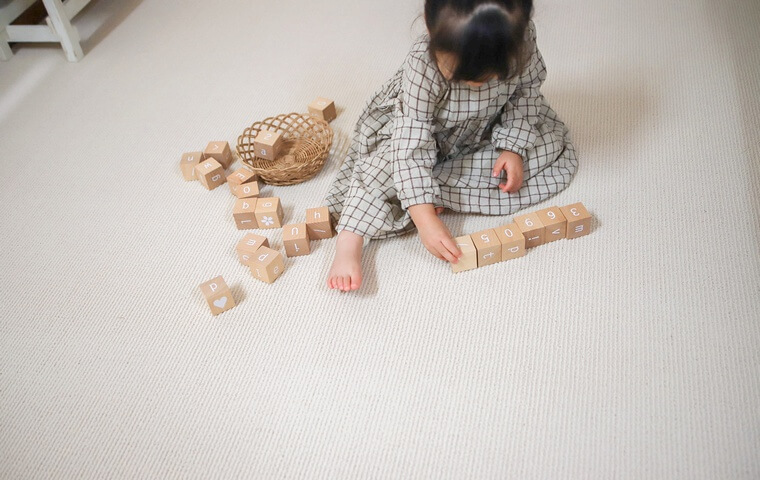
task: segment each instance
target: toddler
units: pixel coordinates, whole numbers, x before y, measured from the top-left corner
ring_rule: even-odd
[[[536,42],[535,26],[531,20],[532,0],[425,0],[424,15],[427,31],[412,47],[401,68],[369,101],[356,125],[350,150],[325,201],[337,224],[336,254],[326,282],[330,288],[348,291],[360,288],[362,247],[367,240],[392,237],[417,229],[422,243],[431,254],[454,264],[462,254],[448,229],[438,215],[446,208],[454,211],[505,216],[544,200],[565,188],[576,171],[577,159],[565,126],[539,91],[547,72]]]

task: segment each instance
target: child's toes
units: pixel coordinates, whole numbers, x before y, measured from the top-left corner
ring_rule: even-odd
[[[349,291],[351,288],[351,277],[349,276],[344,276],[343,279],[344,291]]]

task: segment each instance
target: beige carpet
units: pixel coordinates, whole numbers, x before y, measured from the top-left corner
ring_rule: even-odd
[[[344,142],[369,95],[397,69],[419,28],[422,1],[228,1],[96,0],[74,21],[84,39],[85,59],[70,65],[56,46],[16,45],[14,58],[0,67],[0,478],[598,478],[727,479],[760,477],[760,20],[760,3],[748,1],[665,3],[652,0],[537,1],[538,41],[550,70],[544,93],[571,129],[580,157],[580,170],[568,189],[543,206],[583,201],[597,219],[589,236],[538,247],[522,259],[456,275],[426,252],[415,235],[371,243],[366,252],[364,288],[353,295],[330,291],[323,285],[335,247],[334,239],[314,243],[311,256],[286,260],[286,273],[272,286],[257,281],[235,260],[234,245],[242,237],[231,217],[233,200],[226,186],[210,192],[180,178],[179,156],[220,138],[232,143],[251,122],[281,112],[302,111],[318,95],[336,99],[340,116],[332,125]],[[264,193],[282,197],[287,221],[303,221],[305,208],[319,205],[341,161],[333,156],[317,178],[294,187],[267,187]],[[212,318],[197,285],[217,275],[228,279],[239,306]],[[445,220],[456,235],[501,225],[506,218],[445,214]],[[272,243],[281,248],[280,231],[266,231]]]

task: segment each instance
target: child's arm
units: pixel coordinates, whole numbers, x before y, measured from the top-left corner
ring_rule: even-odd
[[[420,240],[428,251],[439,259],[448,261],[452,263],[456,263],[463,253],[456,244],[449,230],[435,212],[433,204],[418,204],[409,207],[408,211],[419,232]]]

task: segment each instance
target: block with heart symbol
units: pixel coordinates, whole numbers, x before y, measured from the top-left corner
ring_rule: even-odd
[[[310,240],[306,225],[304,222],[299,224],[292,224],[283,226],[283,231],[282,236],[286,254],[289,257],[307,255],[310,253]]]
[[[227,170],[234,161],[230,148],[229,143],[225,141],[214,141],[209,142],[204,152],[204,159],[212,158],[219,162]]]
[[[187,181],[195,180],[195,166],[203,160],[203,152],[187,152],[182,155],[180,163],[181,171],[183,175],[183,178]]]
[[[261,246],[253,256],[249,263],[249,265],[252,275],[256,278],[267,283],[272,283],[284,272],[284,261],[283,257],[279,252],[268,247]]]
[[[478,258],[478,268],[500,262],[502,259],[502,245],[496,232],[492,229],[487,229],[470,235],[477,250]]]
[[[591,221],[591,216],[585,207],[582,203],[577,203],[566,206],[560,208],[567,220],[567,231],[566,238],[571,239],[580,237],[590,233]]]
[[[215,316],[236,306],[235,301],[230,290],[222,276],[218,276],[200,285],[202,293],[208,304],[212,314]]]
[[[209,190],[212,190],[227,181],[227,179],[224,175],[224,168],[221,163],[218,162],[212,158],[207,159],[195,166],[195,176],[201,184]]]
[[[244,265],[248,266],[250,261],[257,250],[262,246],[269,247],[269,242],[267,238],[263,236],[254,234],[246,234],[238,243],[236,249],[239,261]]]
[[[322,207],[306,209],[306,226],[310,239],[325,239],[333,237],[335,233],[328,207],[324,206]]]
[[[321,97],[319,97],[309,104],[308,108],[310,115],[321,119],[329,123],[330,122],[337,117],[336,107],[333,100]]]
[[[545,227],[544,238],[546,243],[565,238],[566,234],[567,220],[558,206],[553,206],[536,212],[539,218]]]
[[[256,203],[255,212],[255,216],[258,223],[258,228],[265,229],[279,228],[282,226],[283,216],[283,212],[281,203],[279,197],[267,197],[263,198],[259,198]]]

